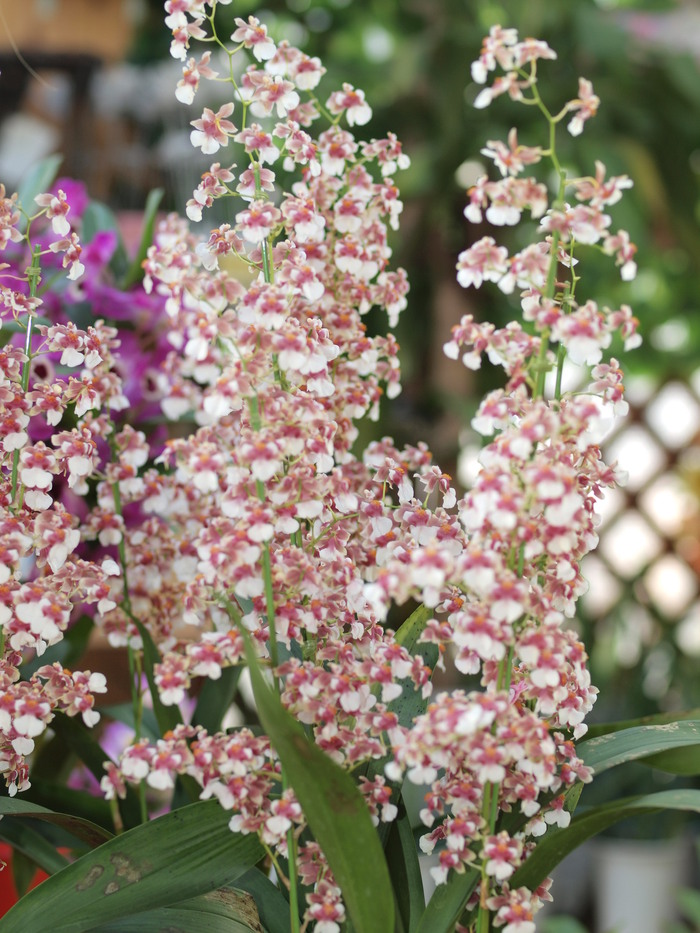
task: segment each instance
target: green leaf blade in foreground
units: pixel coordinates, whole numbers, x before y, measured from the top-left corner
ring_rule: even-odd
[[[611,733],[634,727],[653,725],[666,725],[677,721],[700,720],[700,708],[693,708],[688,710],[658,713],[632,719],[590,724],[586,736],[586,740]]]
[[[385,850],[395,896],[396,906],[405,933],[413,933],[417,928],[419,920],[425,909],[425,902],[419,860],[415,841],[408,817],[405,812],[391,823]]]
[[[68,860],[58,852],[55,846],[50,842],[38,831],[27,823],[9,817],[2,820],[0,824],[0,839],[6,842],[15,850],[25,856],[48,874],[61,871],[68,864]]]
[[[259,918],[266,933],[289,933],[289,905],[281,892],[259,868],[253,868],[236,880],[236,887],[252,896],[255,902]]]
[[[460,919],[468,901],[480,880],[480,873],[472,869],[468,869],[462,874],[450,873],[446,882],[436,887],[416,928],[416,933],[453,933],[456,924]]]
[[[15,798],[0,798],[0,816],[43,821],[58,826],[91,847],[95,847],[112,838],[113,834],[101,827],[87,820],[68,814],[54,812],[44,807],[25,801],[20,797]],[[4,824],[0,823],[0,831]]]
[[[384,853],[363,799],[352,778],[307,738],[301,726],[282,706],[279,700],[264,681],[248,638],[246,649],[252,684],[260,720],[277,752],[314,837],[323,850],[342,893],[355,933],[391,933],[394,929],[394,909],[392,888]]]
[[[666,791],[614,801],[588,810],[575,817],[566,829],[550,829],[545,836],[538,840],[536,848],[524,864],[515,872],[510,881],[511,889],[523,885],[534,890],[568,854],[588,839],[618,822],[631,817],[668,810],[700,813],[700,790],[690,789],[679,789]]]
[[[700,760],[700,719],[687,721],[676,721],[664,724],[639,726],[605,734],[580,742],[577,746],[577,752],[587,766],[591,767],[596,774],[630,761],[643,761],[653,755],[657,759],[653,763],[655,767],[663,767],[663,754],[684,748],[686,755],[692,755],[693,764]],[[689,749],[693,746],[699,747],[691,753]],[[692,759],[688,759],[690,767]]]
[[[260,860],[264,853],[256,836],[233,834],[228,827],[228,817],[214,800],[193,804],[135,828],[109,841],[53,875],[19,901],[0,921],[0,933],[21,933],[45,929],[49,917],[52,933],[83,933],[121,919],[203,895],[232,883]]]
[[[239,891],[224,888],[177,904],[172,907],[164,907],[105,924],[94,929],[94,933],[245,933],[265,933],[264,927],[260,923],[254,901],[249,895]]]

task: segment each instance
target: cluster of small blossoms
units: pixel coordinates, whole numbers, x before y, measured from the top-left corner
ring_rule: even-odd
[[[43,266],[68,268],[66,291],[74,290],[72,300],[78,300],[78,279],[84,274],[79,237],[71,224],[69,203],[63,188],[35,197],[39,210],[30,216],[14,195],[9,197],[0,189],[0,244],[6,260],[0,268],[0,326],[12,330],[0,353],[0,628],[2,695],[0,701],[0,767],[11,794],[29,787],[27,758],[57,711],[80,717],[90,727],[100,719],[94,708],[95,696],[107,690],[103,674],[65,670],[56,664],[42,666],[27,679],[22,677],[22,661],[61,641],[75,607],[95,605],[102,611],[112,608],[110,577],[120,574],[117,564],[107,556],[90,561],[77,552],[82,539],[75,506],[87,490],[90,479],[102,468],[104,439],[111,433],[110,411],[118,412],[127,404],[115,369],[116,331],[100,320],[83,330],[71,323],[37,324],[36,317],[56,318],[57,292],[38,296]]]
[[[505,293],[520,291],[525,328],[514,322],[500,329],[465,315],[445,347],[446,355],[478,370],[483,355],[506,372],[506,385],[483,398],[471,426],[489,440],[480,452],[480,472],[456,509],[466,536],[456,554],[434,546],[390,562],[375,582],[374,599],[383,606],[398,595],[415,594],[444,615],[429,624],[424,637],[453,648],[457,669],[480,677],[485,692],[437,696],[395,748],[388,775],[430,785],[421,819],[433,830],[420,843],[426,852],[442,842],[435,879],[444,883],[449,871],[475,867],[482,875],[471,906],[492,911],[494,925],[510,933],[534,933],[534,915],[547,891],[510,890],[509,880],[548,825],[568,825],[564,792],[574,783],[592,777],[576,755],[574,741],[586,732],[583,720],[595,700],[582,643],[564,622],[575,615],[576,600],[588,587],[580,572],[581,560],[597,544],[595,502],[624,478],[603,461],[599,445],[615,416],[626,412],[619,363],[600,361],[615,338],[629,350],[640,342],[630,308],[602,309],[593,301],[576,302],[579,255],[592,247],[614,257],[624,280],[635,276],[634,247],[624,230],[611,235],[607,209],[632,184],[626,176],[608,178],[600,162],[593,177],[567,179],[552,148],[520,145],[513,129],[506,142],[490,141],[484,150],[502,176],[499,182],[481,178],[470,192],[466,218],[499,226],[517,223],[524,209],[540,220],[541,239],[512,256],[493,237],[485,236],[458,257],[458,281],[466,287],[494,281]],[[581,79],[578,98],[552,116],[537,89],[537,60],[556,58],[546,44],[531,39],[520,43],[515,30],[492,29],[471,74],[481,84],[499,67],[504,73],[476,98],[480,108],[502,93],[538,105],[552,127],[573,112],[568,131],[576,136],[598,105],[589,83]],[[562,368],[567,358],[576,364],[593,366],[592,382],[578,393],[561,392]],[[545,185],[520,173],[548,156],[560,183],[551,204]],[[521,819],[510,832],[500,831],[494,813],[520,809]],[[414,570],[429,559],[431,580],[421,582]],[[578,203],[571,207],[563,198],[570,189]],[[544,375],[551,370],[552,389]]]
[[[88,523],[104,544],[122,535],[129,600],[123,600],[115,580],[114,607],[95,616],[114,644],[142,645],[136,619],[144,624],[163,655],[154,677],[163,703],[182,703],[194,678],[220,678],[223,668],[241,663],[244,645],[237,626],[245,626],[263,659],[274,666],[284,704],[314,731],[317,743],[335,760],[348,766],[386,757],[399,722],[392,704],[405,688],[430,693],[430,671],[382,627],[363,590],[401,537],[412,534],[410,511],[425,511],[413,494],[414,473],[422,478],[424,496],[439,487],[450,502],[447,481],[423,446],[399,451],[389,438],[374,444],[361,461],[352,454],[359,418],[377,417],[380,398],[399,393],[398,346],[392,335],[369,337],[362,319],[372,307],[384,308],[392,327],[406,304],[406,274],[389,269],[388,231],[396,228],[402,207],[393,176],[409,164],[396,137],[358,141],[347,127],[366,124],[372,115],[361,91],[345,85],[321,101],[314,94],[325,69],[285,41],[274,45],[260,22],[236,19],[232,101],[193,120],[192,144],[219,158],[229,146],[236,146],[239,166],[216,161],[204,175],[186,208],[190,221],[197,222],[218,197],[236,197],[235,220],[199,237],[176,215],[163,220],[144,264],[146,288],[161,297],[171,321],[171,347],[158,379],[166,417],[193,421],[195,433],[168,440],[155,466],[136,455],[127,474],[122,454],[119,474],[109,465]],[[109,768],[102,786],[109,795],[120,795],[128,782],[168,788],[177,774],[188,773],[232,812],[231,829],[259,834],[263,844],[287,857],[289,832],[300,835],[306,822],[291,790],[284,791],[273,750],[255,751],[245,730],[211,736],[195,725],[151,745],[139,741]],[[167,2],[173,55],[185,64],[178,99],[194,103],[200,79],[217,80],[214,57],[188,58],[189,44],[203,36],[216,4]],[[333,933],[345,917],[341,896],[321,850],[311,843],[298,846],[299,871],[308,886],[306,920],[323,933]],[[397,806],[383,777],[376,777],[362,786],[372,818],[383,823],[395,817]],[[143,450],[143,439],[115,437],[115,449]],[[119,506],[133,515],[125,527],[119,519]]]
[[[140,647],[139,620],[163,653],[154,675],[164,704],[182,703],[194,677],[220,678],[223,668],[243,662],[243,627],[274,674],[282,701],[333,760],[348,768],[390,757],[385,776],[364,780],[360,788],[375,823],[397,816],[390,783],[404,778],[430,786],[422,816],[430,831],[421,846],[441,845],[436,881],[475,866],[483,878],[475,897],[509,933],[529,933],[546,888],[510,890],[509,879],[549,824],[566,825],[565,793],[576,782],[591,779],[574,750],[595,697],[582,644],[565,624],[584,588],[580,560],[596,543],[594,502],[617,481],[615,470],[602,462],[598,445],[607,411],[624,412],[620,366],[600,360],[617,332],[633,347],[636,322],[628,308],[613,311],[574,302],[579,243],[614,255],[625,279],[633,275],[633,247],[623,230],[612,236],[604,207],[616,202],[629,180],[597,176],[572,182],[579,205],[553,204],[543,183],[517,177],[547,154],[543,148],[490,142],[487,151],[503,174],[502,183],[480,181],[470,196],[469,219],[511,224],[527,209],[540,221],[543,240],[512,258],[489,237],[461,255],[457,273],[463,286],[495,280],[504,291],[521,290],[526,328],[514,323],[500,330],[467,317],[455,329],[447,354],[477,369],[483,353],[507,371],[507,385],[484,399],[473,425],[492,440],[483,450],[477,483],[458,504],[454,488],[423,445],[399,450],[388,437],[369,445],[360,460],[352,454],[359,418],[375,416],[380,397],[399,393],[398,347],[392,337],[368,337],[361,317],[375,305],[386,309],[391,326],[406,303],[404,273],[390,271],[387,236],[402,210],[393,174],[408,163],[395,136],[363,143],[349,129],[372,118],[363,93],[346,84],[322,101],[316,93],[324,67],[285,42],[274,43],[258,19],[237,20],[229,56],[233,100],[192,120],[192,144],[213,156],[236,144],[244,167],[212,163],[187,206],[194,223],[220,197],[241,199],[234,220],[199,238],[175,215],[165,219],[144,264],[146,288],[161,296],[173,326],[160,380],[166,417],[192,419],[195,433],[169,439],[155,466],[148,466],[144,438],[127,431],[114,440],[121,460],[100,485],[90,521],[105,544],[121,535],[129,597],[96,616],[114,643]],[[286,858],[307,824],[268,741],[241,729],[211,736],[194,723],[151,743],[140,740],[109,766],[102,786],[108,796],[123,796],[128,782],[168,789],[178,774],[188,774],[232,813],[232,830],[257,833],[268,848]],[[438,695],[412,724],[401,723],[394,702],[407,689],[429,699],[431,671],[383,626],[390,606],[418,598],[435,613],[422,636],[466,674],[482,676],[483,692]],[[219,80],[211,54],[187,58],[195,40],[220,42],[212,28],[216,1],[167,0],[172,55],[184,62],[177,98],[194,103],[201,80]],[[479,107],[506,90],[514,99],[537,93],[535,62],[555,55],[545,44],[495,29],[473,74],[482,83],[497,64],[507,72],[478,101]],[[305,921],[321,933],[337,933],[344,918],[343,900],[320,847],[310,840],[299,845],[296,872],[308,889]],[[551,343],[596,366],[588,393],[544,398],[543,372],[562,364]],[[598,104],[586,82],[555,121],[571,113],[574,134]],[[510,834],[497,825],[496,816],[511,810],[519,816]],[[123,529],[119,507],[128,505],[139,518]],[[251,270],[246,283],[231,272],[235,261]],[[570,271],[570,282],[558,282],[559,264]]]

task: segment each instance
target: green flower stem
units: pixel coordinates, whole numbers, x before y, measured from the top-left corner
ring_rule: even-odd
[[[482,808],[482,815],[488,826],[488,831],[491,836],[495,833],[499,810],[498,803],[500,783],[487,782],[484,788]],[[485,864],[481,867],[481,894],[477,917],[476,933],[489,933],[491,913],[486,904],[490,884],[485,869]],[[511,682],[514,648],[512,644],[507,655],[499,664],[499,671],[497,685],[498,691],[509,691]],[[522,576],[522,546],[519,555],[519,569]]]
[[[489,933],[490,929],[491,912],[487,905],[490,888],[490,882],[485,870],[485,863],[481,868],[481,877],[479,903],[476,920],[475,933]]]
[[[26,359],[23,364],[21,382],[22,391],[25,397],[29,387],[30,367],[32,356],[33,321],[33,315],[29,314],[27,318],[24,349]],[[35,246],[32,250],[32,258],[30,266],[26,273],[31,298],[35,298],[41,279],[40,261],[41,250],[39,246]],[[11,481],[11,500],[14,504],[18,492],[19,484],[19,471],[20,449],[15,449],[13,453]],[[21,497],[16,504],[18,509],[21,505]]]
[[[554,117],[541,99],[536,83],[532,83],[533,100],[548,122],[549,130],[549,144],[548,155],[559,181],[559,185],[554,205],[563,205],[566,185],[566,173],[562,167],[556,151],[556,128],[558,120]],[[552,299],[555,293],[556,285],[556,273],[558,262],[558,252],[561,239],[560,233],[556,230],[552,232],[549,268],[543,296],[546,299]],[[540,350],[536,366],[536,382],[532,398],[543,398],[546,373],[546,357],[549,346],[549,331],[545,330],[542,334]],[[563,361],[557,367],[563,366]],[[559,382],[561,378],[558,372]]]
[[[141,653],[133,649],[131,645],[127,640],[127,652],[128,658],[135,739],[137,742],[141,739],[143,711],[143,693],[141,689],[142,671]],[[125,540],[123,530],[118,546],[118,553],[122,571],[123,597],[122,608],[128,617],[133,618],[129,592],[127,562]],[[139,782],[138,787],[140,814],[142,823],[148,822],[148,817],[144,782]],[[123,510],[119,485],[118,481],[111,484],[114,502],[115,514],[119,515],[123,522]]]
[[[563,345],[560,344],[557,351],[557,365],[555,389],[555,393],[554,397],[558,402],[561,398],[563,367],[567,356],[566,349]]]
[[[266,543],[262,553],[262,565],[269,636],[269,649],[275,689],[278,695],[282,695],[276,670],[279,661],[275,621],[275,607],[269,544]],[[298,893],[298,879],[296,862],[297,852],[297,842],[292,825],[287,832],[290,923],[291,933],[300,933]],[[266,284],[272,284],[274,280],[274,271],[272,245],[269,238],[265,238],[261,245],[263,261],[263,274]],[[257,431],[261,430],[261,415],[258,399],[256,395],[250,399],[249,408],[253,429]],[[254,163],[256,197],[262,196],[259,163]],[[264,483],[260,480],[256,480],[256,492],[259,500],[264,503],[266,498]],[[282,781],[283,793],[289,786],[288,779],[282,767]],[[281,382],[279,370],[275,367],[277,379]]]

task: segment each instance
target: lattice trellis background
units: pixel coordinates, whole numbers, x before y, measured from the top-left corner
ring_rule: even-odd
[[[688,381],[672,376],[662,380],[638,377],[627,380],[627,395],[631,411],[605,442],[606,460],[618,460],[629,475],[627,486],[608,494],[601,506],[600,547],[585,560],[584,573],[591,587],[581,602],[582,614],[593,637],[593,668],[630,670],[638,668],[640,694],[664,707],[684,706],[700,699],[700,677],[692,673],[700,658],[700,406],[700,370]]]
[[[577,617],[590,654],[594,682],[600,686],[605,719],[632,717],[662,709],[682,708],[700,704],[700,369],[689,380],[671,375],[664,378],[635,376],[626,378],[626,396],[631,408],[627,417],[619,421],[603,445],[607,463],[616,459],[629,476],[625,487],[608,493],[599,507],[601,518],[599,547],[585,559],[583,571],[591,587],[581,600]],[[478,447],[466,440],[459,471],[464,484],[471,484]]]

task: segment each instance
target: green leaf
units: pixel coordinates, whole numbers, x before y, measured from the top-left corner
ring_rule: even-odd
[[[53,875],[16,904],[0,922],[1,933],[18,933],[46,929],[46,919],[51,917],[51,933],[81,933],[122,918],[172,905],[174,901],[188,900],[230,884],[260,860],[264,853],[256,836],[234,834],[228,828],[228,818],[216,801],[210,800],[193,804],[146,823],[110,840]]]
[[[211,734],[220,730],[223,719],[233,702],[237,690],[242,668],[241,666],[223,668],[219,680],[205,678],[192,719],[192,723],[201,725]]]
[[[142,640],[143,646],[144,669],[152,698],[153,710],[162,735],[172,730],[178,725],[182,724],[182,719],[179,708],[173,705],[167,706],[162,703],[155,681],[154,672],[154,666],[162,661],[161,656],[147,628],[139,621],[134,618],[133,620],[137,627]]]
[[[56,178],[60,166],[63,160],[63,155],[55,154],[44,159],[35,165],[28,171],[18,189],[18,201],[25,211],[30,215],[34,213],[37,206],[34,202],[36,195],[47,192]],[[22,217],[17,226],[23,232],[26,227],[26,223]]]
[[[438,646],[430,643],[420,644],[419,639],[428,621],[433,615],[431,610],[421,604],[403,623],[396,634],[396,641],[414,655],[420,654],[427,666],[433,669],[438,659]],[[408,728],[412,725],[415,718],[425,712],[430,698],[423,697],[421,690],[416,690],[413,682],[409,677],[402,680],[403,690],[399,696],[388,704],[388,708],[397,715],[400,725]],[[382,759],[369,761],[366,771],[369,780],[384,773],[385,765],[391,756],[387,755]],[[380,826],[380,835],[386,838],[387,826]]]
[[[161,661],[161,656],[148,630],[141,622],[133,618],[141,636],[143,644],[143,664],[152,700],[153,712],[162,736],[182,723],[182,717],[179,709],[176,705],[167,706],[162,703],[155,680],[154,671],[155,665]],[[177,780],[180,793],[191,801],[197,801],[201,790],[193,778],[187,775],[180,775]]]
[[[242,892],[227,888],[221,888],[210,893],[178,903],[171,907],[164,907],[101,925],[93,929],[93,933],[181,933],[256,933],[266,933],[260,923],[253,898]]]
[[[534,890],[568,854],[589,838],[620,821],[634,816],[666,810],[700,812],[700,790],[690,789],[679,789],[617,800],[588,810],[575,817],[566,829],[552,828],[538,841],[535,849],[524,864],[515,872],[510,881],[511,889],[523,885]]]
[[[392,822],[385,850],[386,857],[395,896],[396,906],[406,933],[413,933],[417,929],[419,920],[425,909],[422,880],[416,844],[408,817],[405,813]]]
[[[82,720],[59,713],[55,717],[51,724],[51,729],[56,735],[56,740],[60,746],[68,746],[90,771],[99,782],[104,775],[104,763],[110,758],[96,740],[93,733],[85,726]],[[118,802],[121,818],[125,827],[137,826],[140,822],[140,811],[138,799],[133,789],[128,787],[125,799]],[[46,746],[42,753],[48,753],[50,747]]]
[[[35,656],[22,664],[21,672],[23,680],[29,680],[36,670],[45,665],[51,665],[56,662],[60,663],[62,667],[73,669],[85,653],[90,635],[94,627],[93,621],[88,615],[83,615],[65,632],[63,638],[54,645],[50,646],[41,656]]]
[[[690,710],[660,713],[638,718],[608,723],[595,723],[590,725],[585,740],[614,732],[618,732],[629,728],[647,725],[663,725],[679,721],[700,720],[700,708],[695,708]]]
[[[16,891],[20,897],[27,891],[38,869],[36,862],[19,850],[14,850],[12,854],[11,868],[14,885]]]
[[[427,666],[433,669],[438,659],[438,646],[431,643],[419,643],[419,639],[426,626],[427,621],[433,617],[433,611],[421,604],[403,623],[396,634],[396,641],[405,648],[413,655],[420,655]],[[429,699],[423,697],[421,691],[415,689],[411,679],[405,679],[403,693],[389,704],[389,708],[398,715],[401,726],[410,727],[417,716],[425,712]]]
[[[236,880],[237,887],[250,893],[254,898],[257,908],[259,917],[266,933],[289,933],[290,925],[290,911],[289,904],[279,889],[257,868],[253,868]]]
[[[123,724],[135,731],[136,724],[132,702],[126,702],[98,708],[100,713],[112,720]],[[140,725],[141,736],[155,742],[160,736],[160,731],[157,720],[151,708],[143,708]]]
[[[475,889],[480,878],[480,873],[472,869],[467,869],[464,874],[450,873],[446,883],[438,885],[435,889],[416,929],[416,933],[452,933],[456,924],[460,919],[467,902]]]
[[[264,681],[248,636],[244,631],[247,658],[259,717],[277,753],[314,836],[324,852],[335,878],[343,893],[343,898],[356,933],[387,933],[394,929],[394,907],[390,878],[383,851],[363,798],[349,774],[324,754],[318,746],[308,740],[301,725],[284,709],[277,697]]]
[[[66,786],[59,775],[51,775],[56,783],[32,775],[31,788],[22,794],[22,798],[56,813],[69,815],[96,825],[107,832],[107,837],[111,837],[114,829],[113,816],[109,802],[102,797],[94,796],[85,790]]]
[[[679,776],[694,776],[700,774],[700,745],[688,746],[651,755],[640,760],[641,764]]]
[[[91,201],[87,206],[83,214],[81,235],[86,244],[91,242],[97,234],[103,231],[111,231],[117,234],[117,245],[109,263],[110,268],[115,277],[120,277],[124,274],[129,264],[128,256],[123,243],[117,218],[113,211],[106,205],[97,201]]]
[[[433,663],[429,665],[432,667],[437,660],[438,652],[437,645],[429,642],[423,643],[418,642],[425,628],[427,623],[433,616],[433,611],[421,603],[401,625],[396,634],[396,641],[413,654],[420,652],[425,659],[428,654],[434,658]]]
[[[22,818],[50,823],[61,828],[91,847],[95,847],[112,838],[113,834],[92,822],[69,814],[55,812],[19,798],[8,798],[2,797],[0,801],[0,815],[7,817]],[[4,818],[0,823],[0,833],[8,821]]]
[[[577,752],[587,766],[591,767],[597,774],[624,763],[642,759],[672,750],[700,744],[700,720],[676,721],[661,725],[649,725],[630,728],[589,739],[577,744]]]
[[[146,258],[148,248],[152,245],[157,212],[164,194],[164,190],[159,188],[149,192],[144,209],[144,222],[138,251],[121,284],[122,289],[126,289],[140,281],[143,277],[142,261]]]
[[[700,891],[696,891],[691,889],[680,889],[677,893],[677,902],[682,913],[686,917],[697,925],[700,925]]]
[[[7,842],[13,849],[20,852],[49,874],[61,871],[68,863],[67,859],[57,851],[54,845],[50,842],[39,832],[22,821],[12,817],[5,817],[0,823],[0,838]]]

